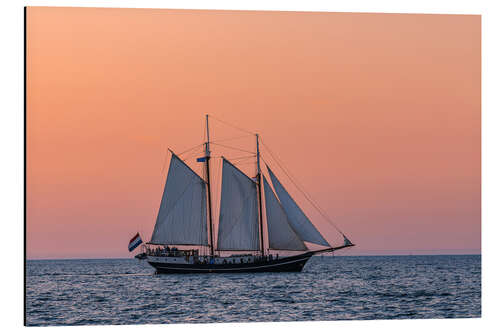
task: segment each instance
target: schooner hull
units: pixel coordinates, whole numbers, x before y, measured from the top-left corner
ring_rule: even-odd
[[[301,272],[304,266],[313,254],[314,253],[305,253],[299,255],[263,262],[228,264],[186,264],[164,263],[149,261],[149,264],[155,268],[157,273],[161,274],[206,273],[251,273],[274,272]]]

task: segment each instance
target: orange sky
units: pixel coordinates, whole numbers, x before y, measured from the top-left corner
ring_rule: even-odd
[[[167,146],[179,153],[203,141],[204,115],[208,113],[242,128],[259,132],[265,144],[273,150],[313,198],[358,245],[344,254],[451,253],[480,253],[481,191],[480,16],[216,11],[28,7],[27,18],[27,258],[126,257],[128,240],[139,230],[148,241],[154,225],[167,170],[164,166]],[[271,160],[276,173],[329,241],[337,241],[335,230],[316,214]],[[242,134],[213,121],[213,140]],[[252,149],[252,137],[228,144]],[[200,165],[190,164],[199,172]]]

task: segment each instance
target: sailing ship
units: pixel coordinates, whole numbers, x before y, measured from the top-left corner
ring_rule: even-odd
[[[204,145],[204,155],[196,160],[204,163],[204,177],[200,176],[172,151],[169,169],[154,229],[150,241],[145,244],[136,258],[144,259],[160,273],[243,273],[266,272],[300,272],[311,257],[316,254],[335,251],[355,245],[337,228],[343,237],[343,244],[339,246],[331,246],[306,215],[266,163],[266,167],[273,187],[261,171],[261,155],[259,147],[259,135],[255,133],[256,145],[255,161],[257,173],[255,177],[248,176],[228,159],[222,156],[222,173],[218,222],[217,243],[214,242],[214,231],[210,169],[211,158],[209,128],[209,116],[206,115],[206,141]],[[321,246],[321,249],[310,250],[305,242]],[[264,215],[267,228],[267,245],[264,241]],[[295,254],[281,256],[275,251],[287,251]],[[175,246],[183,246],[182,250]]]

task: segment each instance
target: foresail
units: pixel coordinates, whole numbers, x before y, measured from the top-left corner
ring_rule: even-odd
[[[323,237],[310,221],[283,186],[268,166],[267,167],[273,185],[282,206],[288,218],[289,223],[295,232],[301,239],[303,241],[325,246],[331,246]]]
[[[264,188],[266,208],[267,225],[268,231],[269,245],[270,249],[279,250],[308,250],[304,243],[295,232],[290,225],[286,214],[271,188],[266,178],[262,176],[264,180]]]
[[[151,239],[151,243],[160,244],[208,245],[207,230],[207,212],[206,185],[203,179],[199,176],[174,154],[172,154],[169,170],[154,230]]]
[[[217,248],[219,250],[259,250],[259,232],[257,191],[255,182],[226,160],[223,158],[221,199],[220,208]]]

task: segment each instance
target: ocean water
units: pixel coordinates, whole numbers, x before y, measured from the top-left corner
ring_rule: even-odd
[[[364,320],[375,319],[448,318],[481,317],[481,255],[463,256],[376,256],[354,257],[312,257],[301,273],[219,274],[181,275],[155,275],[154,270],[146,262],[133,259],[73,260],[35,260],[27,262],[26,293],[27,326],[136,324],[244,322],[255,321]]]

